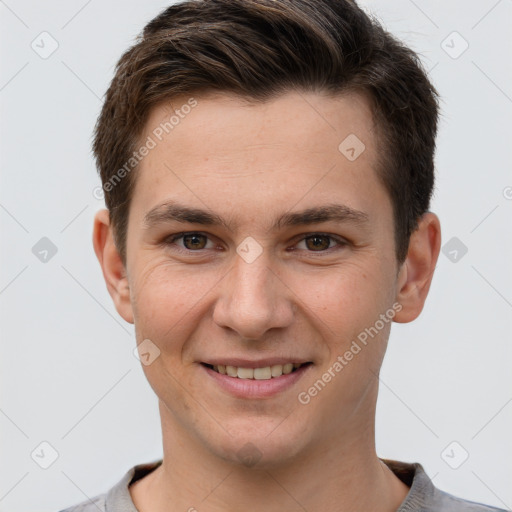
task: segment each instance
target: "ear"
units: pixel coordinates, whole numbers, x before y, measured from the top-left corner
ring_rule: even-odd
[[[101,266],[108,291],[112,298],[118,312],[124,320],[130,323],[134,323],[130,297],[130,290],[126,270],[119,253],[115,245],[108,210],[102,209],[96,213],[94,221],[93,236],[93,244],[95,252]]]
[[[417,318],[422,310],[430,287],[440,250],[441,242],[441,232],[439,218],[433,213],[427,212],[420,218],[417,229],[412,233],[406,258],[400,269],[397,282],[397,291],[396,300],[403,308],[394,316],[394,322],[405,323],[410,322]]]

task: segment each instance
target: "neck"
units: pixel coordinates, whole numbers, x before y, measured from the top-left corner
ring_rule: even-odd
[[[163,464],[147,476],[130,487],[132,498],[138,510],[156,512],[182,511],[219,512],[237,511],[241,509],[270,512],[285,510],[322,510],[326,512],[363,511],[392,512],[397,510],[409,490],[375,454],[373,418],[365,424],[351,425],[343,431],[358,434],[350,436],[340,434],[339,430],[325,433],[321,438],[284,463],[248,467],[220,457],[209,450],[184,427],[177,422],[161,403],[161,413],[164,444]]]

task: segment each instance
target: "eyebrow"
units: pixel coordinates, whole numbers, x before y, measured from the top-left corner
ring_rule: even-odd
[[[216,226],[222,226],[230,231],[237,227],[237,223],[223,218],[217,214],[201,209],[187,206],[174,201],[168,201],[151,209],[144,217],[143,223],[146,230],[157,225],[174,221],[186,223]],[[287,212],[281,215],[270,229],[277,230],[287,226],[307,225],[330,221],[336,221],[361,225],[367,223],[369,219],[368,214],[341,204],[328,204],[316,207],[312,207],[298,212]]]

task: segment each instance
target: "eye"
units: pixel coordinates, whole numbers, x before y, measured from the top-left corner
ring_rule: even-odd
[[[190,253],[215,248],[214,242],[205,234],[198,232],[187,232],[168,236],[164,241],[165,245],[170,246],[175,250]],[[302,237],[298,242],[291,250],[299,249],[309,252],[330,252],[331,249],[342,248],[349,244],[341,238],[332,235],[321,233],[314,233]],[[303,247],[299,246],[303,243]]]
[[[298,246],[303,242],[307,251],[314,252],[325,252],[329,249],[333,248],[330,242],[334,242],[339,246],[344,246],[348,243],[340,238],[325,234],[320,233],[316,233],[307,236],[301,239],[297,245]]]
[[[166,245],[175,245],[179,250],[190,251],[197,251],[205,249],[213,248],[213,242],[210,241],[210,246],[207,245],[209,240],[207,236],[201,233],[193,232],[188,233],[181,233],[176,235],[172,235],[166,239]],[[182,245],[176,244],[177,240],[182,240]]]

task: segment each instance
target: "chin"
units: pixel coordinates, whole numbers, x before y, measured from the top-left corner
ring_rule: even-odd
[[[243,425],[239,423],[236,428],[226,429],[231,435],[227,434],[216,444],[211,446],[211,451],[229,463],[256,469],[268,469],[275,468],[283,464],[288,464],[301,450],[304,444],[304,439],[299,437],[299,431],[295,436],[289,429],[285,431],[283,417],[276,421],[258,422],[250,421],[243,430]],[[279,425],[282,421],[282,427],[279,433]]]

